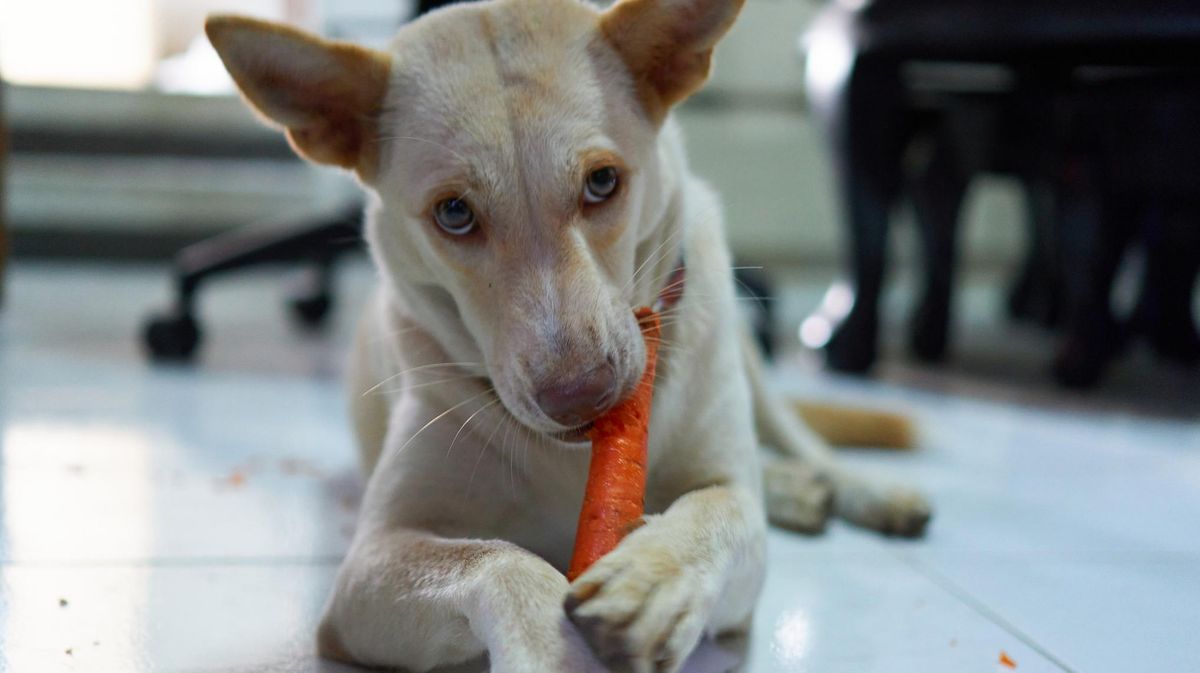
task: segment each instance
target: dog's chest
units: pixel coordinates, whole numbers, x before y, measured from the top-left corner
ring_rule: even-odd
[[[565,569],[571,554],[585,486],[590,455],[588,451],[566,451],[556,448],[531,448],[527,451],[517,451],[510,455],[494,454],[484,459],[487,464],[479,466],[468,520],[475,520],[471,530],[461,532],[474,537],[504,539],[536,553],[557,567]],[[479,479],[486,479],[486,485],[480,489]]]

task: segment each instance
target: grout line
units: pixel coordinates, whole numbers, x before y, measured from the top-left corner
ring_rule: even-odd
[[[0,560],[0,571],[11,568],[38,569],[105,569],[130,567],[139,568],[195,568],[230,567],[328,566],[340,564],[344,557],[340,555],[327,555],[308,557],[297,556],[291,557],[194,557],[143,559],[53,560]]]
[[[1078,673],[1080,672],[1052,653],[1031,636],[984,603],[955,582],[929,565],[920,562],[906,553],[896,551],[897,558],[988,620],[1003,629],[1066,673]]]

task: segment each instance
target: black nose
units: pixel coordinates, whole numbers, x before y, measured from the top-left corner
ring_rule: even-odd
[[[611,365],[606,363],[573,380],[553,383],[542,388],[536,395],[536,401],[544,413],[559,424],[570,427],[575,427],[593,420],[609,409],[615,402],[616,383],[614,370]]]

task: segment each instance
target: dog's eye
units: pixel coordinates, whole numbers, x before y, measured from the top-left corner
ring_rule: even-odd
[[[618,185],[618,174],[614,167],[609,166],[592,171],[587,178],[584,191],[584,201],[589,204],[595,204],[605,201],[614,194]]]
[[[458,236],[465,235],[473,231],[476,225],[475,215],[465,200],[458,198],[449,198],[438,203],[434,212],[434,218],[439,226],[448,233]]]

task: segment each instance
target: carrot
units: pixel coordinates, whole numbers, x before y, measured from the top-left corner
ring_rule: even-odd
[[[648,431],[660,329],[660,318],[652,309],[644,307],[635,311],[646,345],[646,367],[641,380],[632,394],[598,419],[589,433],[592,443],[592,453],[583,503],[578,524],[573,555],[567,575],[571,581],[587,570],[595,561],[612,550],[624,536],[639,525],[644,511]]]

